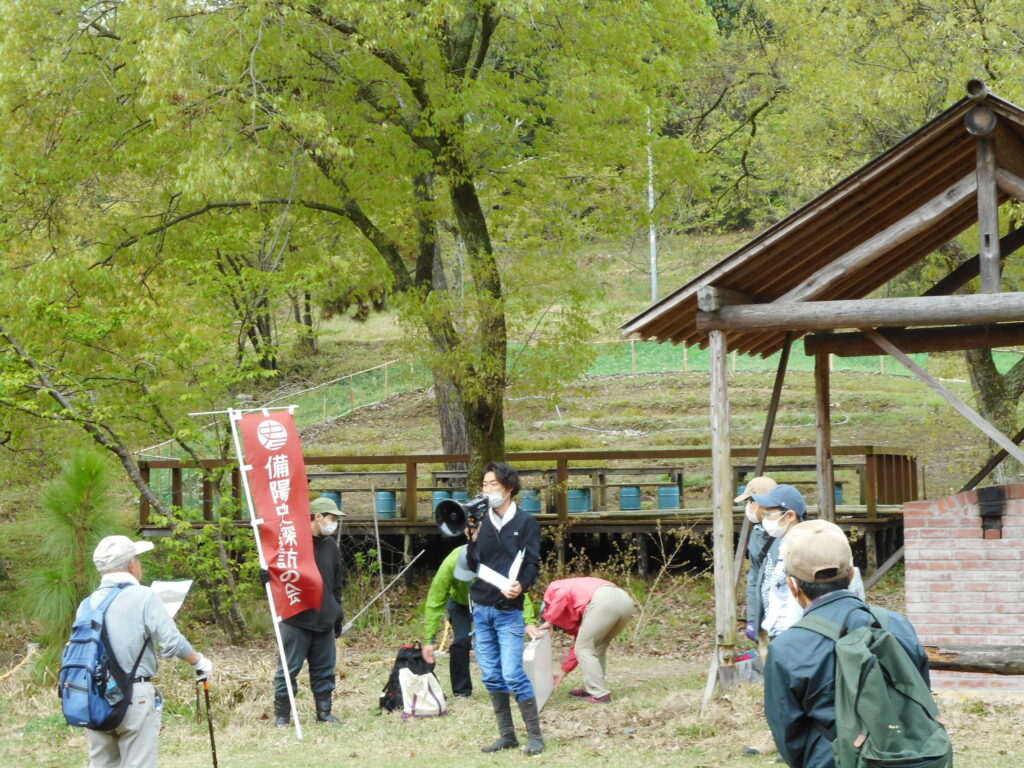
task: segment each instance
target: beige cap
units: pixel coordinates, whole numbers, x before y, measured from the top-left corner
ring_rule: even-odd
[[[766,494],[777,487],[777,482],[770,478],[765,476],[760,476],[751,479],[746,485],[742,493],[734,499],[734,503],[741,503],[746,501],[754,494]]]
[[[148,541],[134,541],[124,535],[107,536],[100,541],[94,551],[93,560],[98,572],[104,573],[125,568],[137,556],[154,548],[153,543]]]
[[[810,520],[798,524],[790,529],[783,541],[782,552],[786,574],[806,583],[831,583],[848,576],[849,570],[853,565],[851,548],[844,532],[835,524],[822,520]]]

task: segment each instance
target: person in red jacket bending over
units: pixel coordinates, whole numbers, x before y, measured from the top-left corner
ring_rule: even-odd
[[[537,629],[544,630],[552,626],[561,628],[576,638],[572,651],[563,659],[560,671],[555,673],[553,685],[558,686],[567,674],[579,665],[582,669],[584,687],[571,690],[570,695],[582,698],[591,703],[611,703],[611,693],[606,684],[606,651],[612,640],[624,630],[634,611],[633,601],[626,592],[611,582],[596,577],[580,577],[552,581],[545,592],[541,617],[543,621]]]

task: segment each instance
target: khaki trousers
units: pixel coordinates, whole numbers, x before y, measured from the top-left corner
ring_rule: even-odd
[[[156,707],[156,689],[152,682],[135,682],[133,686],[133,699],[120,726],[113,731],[105,732],[87,730],[90,762],[90,768],[157,768],[158,742],[161,724],[161,712]]]
[[[574,649],[583,677],[584,687],[591,696],[599,697],[610,693],[605,681],[606,667],[606,651],[611,641],[624,630],[634,611],[633,601],[626,592],[619,587],[604,585],[596,590],[586,610],[576,637]]]

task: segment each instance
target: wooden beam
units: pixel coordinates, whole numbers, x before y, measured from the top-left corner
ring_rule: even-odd
[[[869,590],[890,570],[898,563],[904,559],[905,546],[901,546],[877,569],[864,580],[864,586],[865,592]]]
[[[733,578],[733,522],[731,486],[732,480],[730,451],[727,348],[726,334],[717,330],[710,334],[712,477],[713,539],[717,655],[719,684],[724,689],[739,681],[735,663],[735,652],[737,639],[735,585]]]
[[[976,173],[972,173],[911,213],[832,261],[778,299],[782,302],[807,301],[821,295],[832,285],[854,270],[872,262],[887,252],[935,224],[940,218],[975,194],[977,187]]]
[[[1024,452],[998,429],[992,425],[936,379],[929,374],[876,330],[870,329],[861,329],[865,334],[872,339],[884,350],[899,361],[945,400],[994,442],[1005,450],[1019,462],[1024,463]]]
[[[753,476],[757,477],[763,475],[767,459],[782,391],[794,334],[790,332],[786,334],[779,360],[773,390],[769,404]],[[733,571],[733,580],[738,590],[742,567],[745,557],[751,526],[749,519],[744,514],[734,556]]]
[[[1024,145],[1014,131],[1010,129],[1005,121],[999,121],[993,136],[996,146],[996,162],[997,168],[1003,168],[1019,176],[1024,174]]]
[[[704,285],[697,289],[697,303],[700,310],[713,312],[726,306],[735,305],[740,305],[756,303],[757,299],[747,294],[714,285]]]
[[[958,351],[970,349],[989,349],[998,347],[1024,345],[1024,323],[1008,323],[965,326],[908,329],[902,328],[888,328],[884,335],[903,351],[909,353]],[[859,332],[831,334],[827,333],[805,336],[804,341],[805,354],[827,353],[842,357],[862,357],[882,354],[873,341]]]
[[[819,518],[833,523],[835,519],[834,488],[834,476],[831,452],[830,395],[829,359],[827,354],[817,354],[815,358],[815,372],[816,456]]]
[[[990,294],[999,292],[1001,285],[1001,269],[999,249],[999,191],[996,179],[996,153],[994,140],[988,137],[978,137],[976,141],[977,198],[979,238],[979,255],[981,279],[981,292]]]
[[[995,172],[996,181],[1000,189],[1006,193],[1018,199],[1024,199],[1024,179],[1004,168],[997,168]]]
[[[932,670],[943,670],[963,672],[973,672],[1004,675],[1024,675],[1024,645],[988,645],[946,644],[924,646],[929,659],[929,665]]]
[[[778,301],[763,305],[726,307],[714,313],[698,312],[696,316],[697,329],[704,331],[714,330],[735,331],[764,330],[794,331],[870,327],[953,325],[1024,321],[1024,293],[1000,293],[992,295],[959,295],[940,297],[920,297],[803,302]]]
[[[980,258],[976,255],[960,265],[948,275],[922,294],[924,296],[948,295],[954,293],[980,274]],[[999,242],[1000,259],[1004,260],[1024,245],[1024,227],[1020,227],[1001,238]],[[1024,180],[1021,180],[1021,197],[1024,198]],[[997,181],[1001,171],[997,170]]]
[[[962,493],[966,491],[972,490],[994,470],[1007,456],[1005,449],[999,449],[978,471],[957,493]],[[1014,443],[1019,445],[1024,439],[1024,429],[1022,429],[1011,439]]]

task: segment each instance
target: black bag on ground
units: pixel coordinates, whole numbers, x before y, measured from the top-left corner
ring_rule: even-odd
[[[387,681],[382,690],[382,694],[379,699],[379,707],[386,711],[402,711],[404,706],[399,673],[403,669],[408,669],[415,674],[419,675],[428,673],[433,671],[435,665],[425,661],[422,652],[422,646],[418,640],[411,644],[401,646],[399,650]]]

